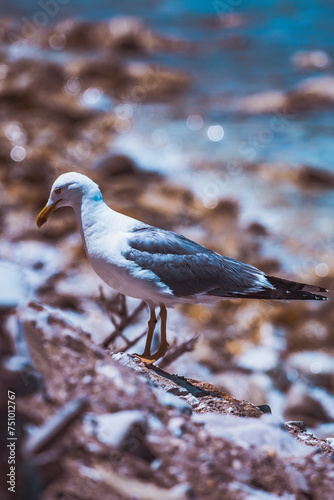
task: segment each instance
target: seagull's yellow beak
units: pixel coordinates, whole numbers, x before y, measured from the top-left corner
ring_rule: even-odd
[[[40,228],[48,219],[52,213],[56,210],[57,206],[57,204],[62,200],[60,199],[50,205],[46,204],[45,206],[38,215],[36,221],[38,227]]]

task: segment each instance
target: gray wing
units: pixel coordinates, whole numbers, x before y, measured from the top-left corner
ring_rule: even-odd
[[[152,271],[164,283],[172,290],[174,295],[180,297],[185,297],[197,294],[206,294],[214,296],[228,296],[245,295],[250,292],[255,292],[271,287],[261,271],[249,265],[227,257],[222,256],[187,238],[178,234],[150,226],[133,230],[128,242],[131,248],[123,254],[128,260],[134,261],[140,268]]]

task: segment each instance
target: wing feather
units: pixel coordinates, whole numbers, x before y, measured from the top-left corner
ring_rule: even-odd
[[[178,297],[188,297],[194,295],[205,294],[221,296],[233,296],[258,291],[267,288],[273,288],[267,280],[262,272],[252,266],[218,254],[201,245],[175,233],[150,226],[133,230],[128,241],[130,248],[124,255],[129,260],[133,261],[141,268],[152,272],[172,290],[174,295]]]

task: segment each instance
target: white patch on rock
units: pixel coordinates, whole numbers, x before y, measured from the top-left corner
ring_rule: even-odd
[[[312,449],[304,446],[299,443],[285,430],[281,426],[281,422],[271,415],[263,415],[260,419],[254,418],[241,419],[240,417],[210,413],[203,414],[193,414],[192,418],[196,422],[203,423],[207,431],[214,436],[223,438],[233,442],[243,448],[248,449],[252,446],[265,450],[269,448],[275,450],[277,454],[283,457],[296,456],[303,456],[312,453]]]
[[[90,434],[95,434],[100,442],[116,448],[121,446],[124,439],[127,434],[135,424],[141,424],[145,425],[146,421],[144,412],[136,410],[126,410],[114,413],[99,415],[89,419],[85,419],[84,426],[86,431]]]

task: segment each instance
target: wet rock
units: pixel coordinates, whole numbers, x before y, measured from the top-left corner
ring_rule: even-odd
[[[205,27],[217,29],[224,28],[236,28],[244,26],[247,22],[247,18],[244,14],[240,14],[236,12],[219,12],[219,6],[217,13],[222,15],[215,14],[214,16],[203,17],[201,16],[199,22],[205,26]]]
[[[295,66],[300,69],[315,70],[323,70],[328,68],[332,63],[330,56],[326,53],[322,51],[318,50],[319,51],[308,51],[310,52],[304,51],[297,52],[292,56],[292,61]]]
[[[293,117],[294,113],[306,112],[316,109],[324,109],[329,106],[334,106],[334,77],[327,76],[317,77],[304,80],[287,92],[276,90],[261,93],[246,97],[240,100],[237,105],[238,111],[253,114],[264,114],[273,113],[276,115],[272,118],[271,125],[275,126],[287,124]]]
[[[260,114],[274,113],[283,110],[287,105],[287,98],[284,92],[278,90],[270,91],[252,95],[244,98],[239,101],[238,105],[238,109],[241,113]]]
[[[126,69],[127,76],[129,80],[129,85],[128,89],[122,89],[122,95],[131,102],[144,102],[158,99],[161,100],[168,99],[181,93],[188,89],[191,83],[190,77],[184,72],[155,65],[151,65],[141,62],[133,62],[128,65]]]
[[[146,52],[177,51],[186,48],[187,44],[181,41],[161,36],[153,32],[149,29],[138,19],[128,17],[111,19],[107,24],[109,38],[107,43],[109,47],[119,51]]]
[[[315,109],[323,109],[329,106],[334,106],[334,77],[326,76],[322,77],[317,77],[304,80],[287,94],[287,110],[292,113],[297,112],[309,111]]]
[[[103,22],[95,22],[85,21],[73,18],[61,21],[50,28],[35,33],[33,38],[34,42],[57,51],[66,50],[80,51],[109,49],[118,52],[124,52],[147,53],[161,51],[176,51],[183,50],[188,46],[184,42],[162,36],[153,32],[138,19],[129,17],[119,17]]]
[[[97,57],[93,59],[77,59],[69,61],[65,66],[64,70],[67,80],[68,85],[76,82],[80,90],[92,87],[98,88],[100,86],[108,93],[114,93],[118,87],[125,84],[127,80],[126,72],[124,66],[117,58],[113,57],[104,58],[102,57]]]
[[[22,106],[23,104],[30,109],[39,99],[39,93],[36,93],[36,88],[45,90],[44,92],[55,94],[61,90],[64,83],[64,79],[62,67],[57,63],[43,60],[43,61],[36,60],[33,65],[31,59],[16,59],[8,66],[8,70],[6,76],[3,80],[0,90],[0,99],[4,100],[6,107],[10,104],[13,106]]]
[[[298,171],[298,180],[302,187],[310,188],[323,189],[333,189],[334,185],[334,175],[330,171],[326,171],[321,169],[306,165],[301,167]]]
[[[310,165],[294,165],[279,162],[275,163],[261,163],[254,166],[254,171],[267,182],[274,183],[288,183],[295,184],[300,190],[318,190],[333,189],[334,185],[334,175],[329,171]]]

